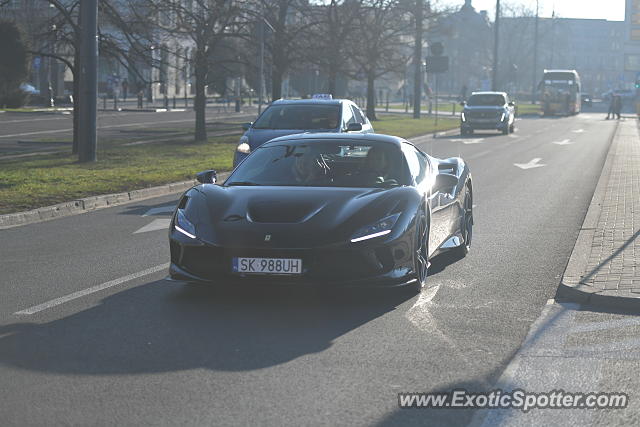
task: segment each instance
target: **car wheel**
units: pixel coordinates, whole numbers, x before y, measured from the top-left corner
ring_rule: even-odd
[[[502,134],[505,135],[507,135],[509,132],[509,125],[507,124],[502,130]]]
[[[463,239],[462,245],[457,248],[458,254],[462,257],[466,256],[470,249],[473,231],[473,205],[472,196],[470,190],[467,188],[464,200],[463,209],[460,225],[460,233]]]
[[[428,273],[429,262],[428,261],[428,236],[429,228],[428,219],[424,209],[422,207],[417,217],[416,238],[414,253],[414,269],[416,273],[415,291],[419,292],[421,288],[425,286]]]
[[[461,128],[460,130],[460,134],[463,136],[467,135],[467,131],[465,129]]]
[[[513,133],[515,130],[515,123],[513,123],[511,124],[509,129],[510,133]]]

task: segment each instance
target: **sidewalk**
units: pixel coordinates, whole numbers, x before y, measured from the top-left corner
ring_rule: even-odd
[[[628,118],[619,123],[590,206],[560,286],[556,297],[560,299],[566,298],[576,302],[620,308],[640,308],[640,213],[640,140],[637,120]]]

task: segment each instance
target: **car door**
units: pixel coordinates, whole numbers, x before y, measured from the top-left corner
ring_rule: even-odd
[[[438,172],[433,170],[432,166],[427,156],[412,145],[407,143],[403,143],[402,148],[410,173],[412,180],[421,193],[425,194],[431,209],[431,214],[429,236],[429,250],[430,254],[438,248],[449,235],[449,227],[448,212],[442,204],[440,192],[432,193],[431,189],[435,181],[435,176]]]

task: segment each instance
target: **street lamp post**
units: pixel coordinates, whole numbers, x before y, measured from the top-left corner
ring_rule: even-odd
[[[263,17],[261,17],[258,23],[259,27],[260,44],[259,53],[259,69],[258,88],[259,86],[258,95],[258,114],[262,113],[261,112],[263,101],[263,95],[265,83],[264,78],[264,61],[265,39],[265,26],[269,28],[273,33],[275,30],[271,24]]]
[[[536,103],[537,85],[537,78],[538,56],[538,36],[539,14],[539,0],[536,0],[536,13],[534,25],[534,44],[532,78],[532,95],[531,97],[533,105]]]
[[[498,67],[499,63],[498,59],[499,45],[499,31],[500,9],[500,0],[496,0],[496,7],[494,29],[494,42],[493,63],[492,86],[492,90],[494,91],[498,90]]]

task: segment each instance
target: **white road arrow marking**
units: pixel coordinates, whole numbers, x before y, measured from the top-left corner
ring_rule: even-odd
[[[475,144],[482,143],[486,140],[483,138],[477,138],[479,139],[474,139],[462,140],[463,144]]]
[[[578,130],[574,130],[571,132],[576,133],[583,133],[586,131],[583,129],[576,129]]]
[[[147,232],[161,230],[167,230],[170,224],[171,220],[170,218],[164,218],[160,219],[155,219],[150,223],[144,226],[133,233],[134,234]]]
[[[538,162],[542,160],[541,158],[535,158],[533,159],[527,163],[522,164],[516,163],[514,163],[514,166],[518,167],[525,170],[528,169],[542,167],[547,165],[545,164],[539,164]]]
[[[175,210],[175,206],[173,205],[169,205],[171,206],[163,206],[149,209],[147,212],[142,215],[144,217],[158,214],[163,213],[171,213]]]
[[[565,139],[561,141],[558,141],[552,142],[553,144],[560,145],[569,145],[574,143],[575,142],[568,140],[570,139]]]
[[[464,144],[475,144],[484,142],[484,138],[470,139],[461,139],[457,138],[455,139],[451,139],[452,142],[460,142]]]

